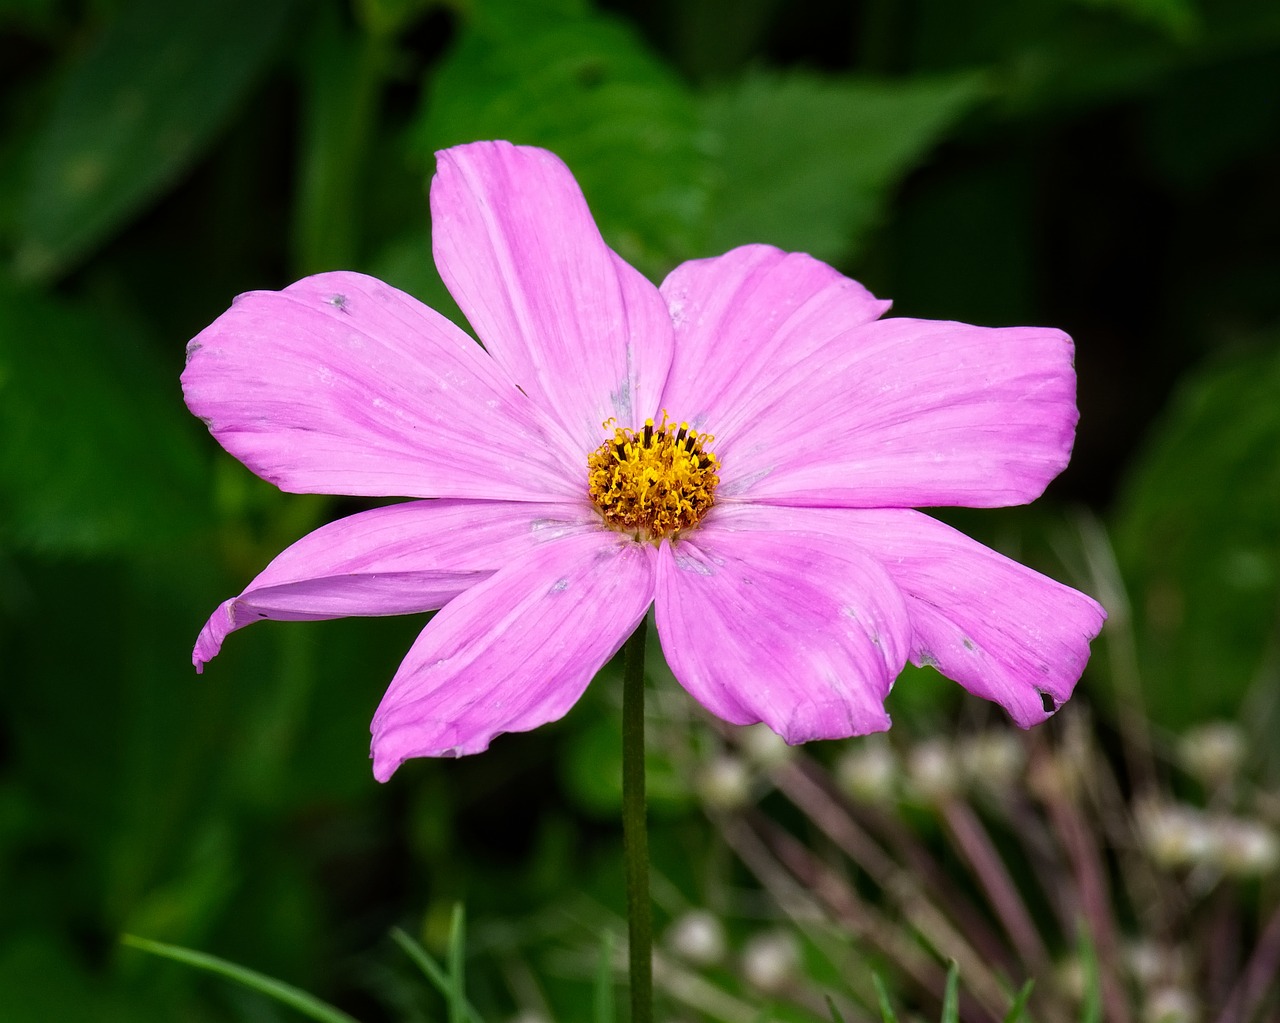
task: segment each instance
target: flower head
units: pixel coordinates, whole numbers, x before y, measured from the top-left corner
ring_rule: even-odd
[[[372,722],[374,775],[385,781],[406,758],[478,753],[500,732],[527,730],[563,716],[652,606],[662,646],[675,678],[711,712],[735,724],[763,722],[791,743],[877,732],[890,725],[882,703],[905,661],[932,665],[1029,728],[1070,696],[1106,614],[1095,601],[989,550],[913,508],[946,505],[992,507],[1032,501],[1068,461],[1077,416],[1071,340],[1059,330],[881,318],[889,305],[814,258],[757,244],[679,266],[656,288],[604,244],[570,171],[549,151],[487,141],[440,152],[431,191],[435,263],[482,344],[406,294],[360,273],[320,273],[278,292],[249,292],[191,342],[183,382],[187,402],[226,450],[284,491],[416,498],[332,522],[297,541],[209,619],[193,651],[197,669],[215,656],[228,633],[260,619],[302,620],[435,611],[398,670]]]

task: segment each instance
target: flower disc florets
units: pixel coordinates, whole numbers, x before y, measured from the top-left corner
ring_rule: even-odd
[[[719,460],[705,445],[715,438],[690,429],[687,423],[671,424],[664,413],[660,426],[648,418],[640,431],[615,426],[613,435],[588,457],[590,495],[609,527],[655,543],[696,526],[714,503],[714,492],[719,483]],[[604,423],[607,429],[614,421]]]

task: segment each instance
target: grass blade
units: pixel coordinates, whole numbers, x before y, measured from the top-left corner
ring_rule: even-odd
[[[955,960],[951,960],[948,969],[946,981],[942,1011],[942,1023],[959,1023],[958,993],[959,975],[959,969]]]
[[[1082,925],[1080,935],[1078,952],[1084,973],[1084,997],[1081,1015],[1081,1023],[1102,1023],[1102,1005],[1101,982],[1095,944],[1087,928]]]
[[[872,980],[877,992],[879,1007],[883,1023],[898,1023],[898,1018],[889,1000],[888,994],[882,981],[878,974],[873,972]]]
[[[1027,1002],[1034,986],[1034,979],[1028,979],[1019,992],[1005,1016],[1002,1023],[1021,1023]]]
[[[353,1017],[298,988],[255,971],[212,955],[180,946],[159,942],[125,933],[120,940],[124,945],[224,977],[292,1008],[301,1014],[320,1023],[358,1023]]]
[[[449,990],[447,994],[449,1023],[468,1023],[467,1014],[468,1007],[465,994],[465,908],[460,902],[453,907],[447,950]]]
[[[450,976],[445,967],[438,962],[416,941],[406,932],[396,926],[390,933],[393,940],[418,967],[430,983],[448,1003],[452,1014],[451,994],[453,986]],[[484,1023],[477,1012],[464,998],[463,1005],[465,1023]]]
[[[595,987],[595,1007],[594,1018],[597,1023],[614,1023],[615,1018],[613,982],[613,960],[614,948],[612,932],[605,928],[601,935],[601,947]]]

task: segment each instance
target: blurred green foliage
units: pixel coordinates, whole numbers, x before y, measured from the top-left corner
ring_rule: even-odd
[[[1274,663],[1279,650],[1280,558],[1280,347],[1272,346],[1255,353],[1238,353],[1189,377],[1160,422],[1144,456],[1135,463],[1117,518],[1115,540],[1124,575],[1136,600],[1143,669],[1163,687],[1151,693],[1159,719],[1181,727],[1212,717],[1229,717],[1244,711],[1275,721]]]
[[[508,971],[475,995],[495,1019],[534,984],[527,963],[562,934],[548,905],[619,907],[612,675],[606,674],[567,720],[464,763],[412,763],[384,788],[368,776],[366,721],[420,621],[354,621],[248,630],[197,680],[188,648],[206,615],[294,537],[355,504],[281,495],[226,458],[183,407],[177,382],[185,342],[241,292],[335,266],[374,272],[456,316],[432,266],[425,192],[435,148],[488,136],[549,146],[572,166],[611,245],[656,280],[678,262],[752,239],[812,252],[858,277],[910,316],[1062,325],[1077,338],[1082,416],[1076,459],[1041,507],[962,519],[970,532],[1086,589],[1085,557],[1057,545],[1063,504],[1084,503],[1112,527],[1147,712],[1168,727],[1237,714],[1258,737],[1276,734],[1280,594],[1280,8],[1269,0],[742,1],[278,0],[166,4],[153,0],[0,0],[0,886],[0,1016],[6,1020],[284,1019],[268,1004],[115,947],[121,930],[209,950],[314,990],[362,1018],[438,1019],[375,956],[398,921],[441,949],[439,908],[465,897],[476,920],[524,920],[515,936],[494,925]],[[671,748],[654,738],[655,855],[669,907],[739,883],[693,797],[694,749]],[[971,701],[912,672],[894,694],[900,728],[974,712]],[[559,1021],[591,1018],[572,968],[538,980]],[[1106,715],[1135,691],[1099,656],[1081,690]]]

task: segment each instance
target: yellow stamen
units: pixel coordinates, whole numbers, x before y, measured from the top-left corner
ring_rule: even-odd
[[[657,543],[664,538],[677,539],[680,533],[695,527],[713,504],[718,478],[719,460],[705,446],[715,438],[690,429],[687,423],[671,424],[664,411],[661,425],[648,418],[640,431],[614,426],[613,435],[588,457],[589,494],[609,527],[632,535],[636,539]],[[606,429],[616,421],[605,422]]]

